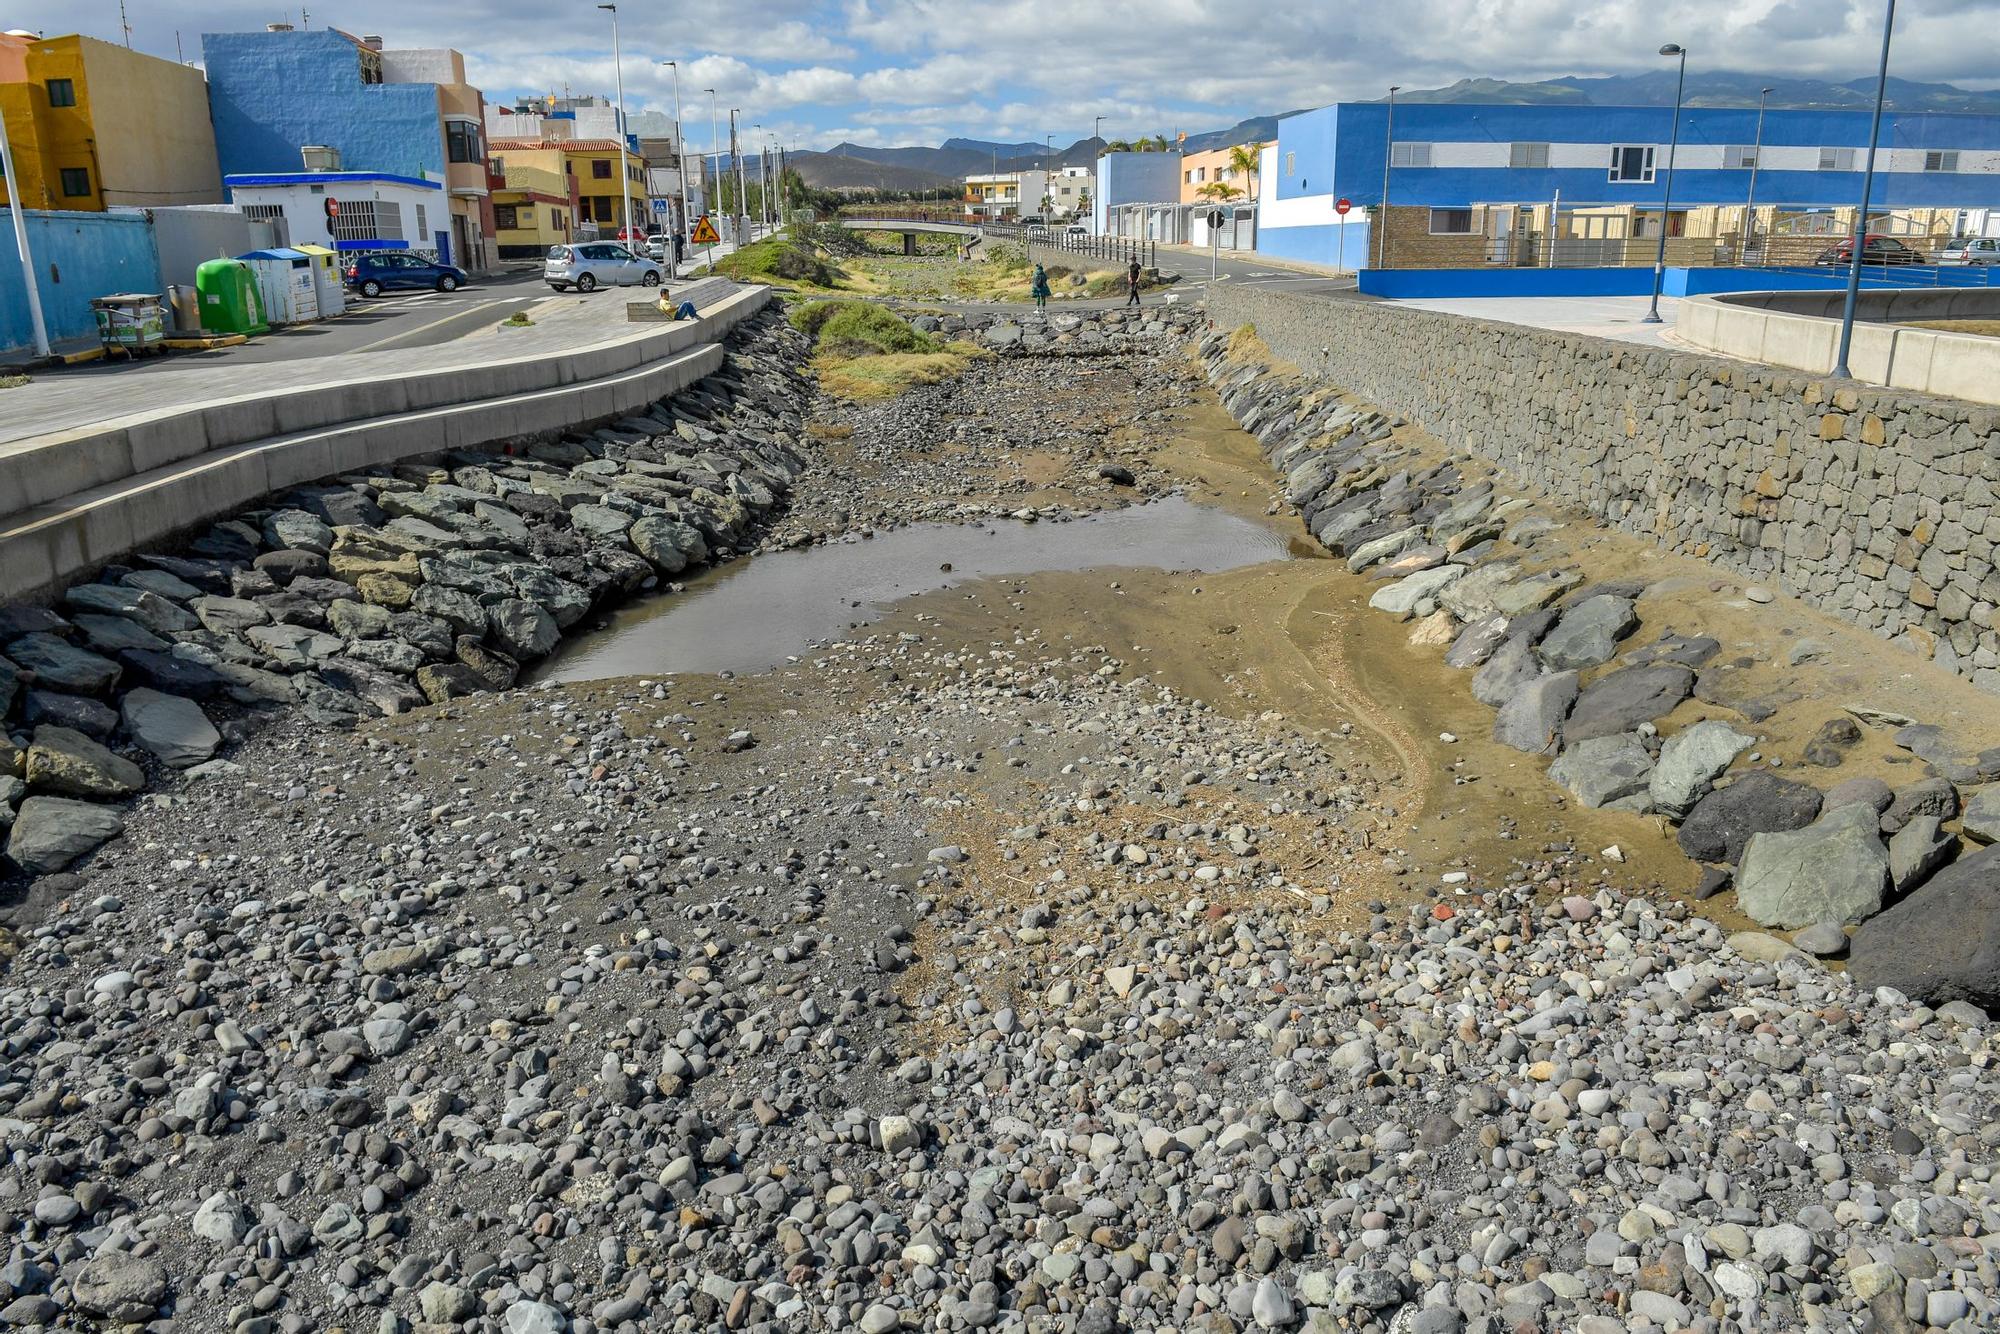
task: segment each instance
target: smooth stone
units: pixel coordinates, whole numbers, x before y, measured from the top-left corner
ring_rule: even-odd
[[[1859,923],[1879,912],[1889,884],[1889,861],[1874,813],[1863,806],[1847,805],[1827,813],[1813,824],[1794,831],[1755,834],[1747,841],[1737,875],[1737,902],[1747,916],[1761,925],[1795,929],[1822,922]]]

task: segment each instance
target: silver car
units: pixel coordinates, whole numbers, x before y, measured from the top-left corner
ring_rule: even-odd
[[[1988,266],[2000,264],[2000,237],[1960,237],[1952,240],[1940,247],[1934,256],[1934,263],[1941,265],[1957,265]]]
[[[592,291],[601,286],[658,286],[664,281],[664,269],[659,263],[635,254],[623,244],[609,241],[595,241],[551,246],[545,260],[544,279],[555,291],[564,292],[573,287],[582,292]]]

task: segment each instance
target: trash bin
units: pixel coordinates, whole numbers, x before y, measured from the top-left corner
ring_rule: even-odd
[[[310,257],[320,319],[331,318],[344,313],[346,301],[343,275],[338,253],[323,246],[306,243],[293,248]]]
[[[253,335],[268,332],[258,279],[248,264],[233,259],[219,258],[202,263],[197,269],[196,284],[202,329],[211,333]]]
[[[165,310],[156,293],[123,293],[94,298],[91,303],[102,345],[108,349],[122,350],[128,355],[158,349],[165,337]]]
[[[289,324],[312,321],[320,317],[311,258],[298,250],[287,248],[274,248],[249,252],[236,258],[248,265],[259,282],[266,320],[273,324]]]
[[[170,329],[176,336],[199,336],[201,332],[200,306],[198,294],[193,287],[177,285],[167,287],[167,303]]]

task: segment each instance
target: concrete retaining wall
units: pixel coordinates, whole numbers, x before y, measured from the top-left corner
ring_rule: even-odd
[[[1865,291],[1859,295],[1848,367],[1859,378],[1892,387],[2000,404],[2000,338],[1909,327],[1908,320],[2000,319],[2000,288],[1924,288]],[[1835,365],[1844,292],[1763,291],[1691,298],[1680,308],[1675,327],[1676,337],[1697,348],[1822,374]]]
[[[156,544],[285,487],[422,454],[547,436],[628,415],[692,384],[721,366],[723,335],[768,303],[768,289],[754,288],[737,294],[699,321],[675,326],[661,335],[531,364],[543,373],[521,375],[526,385],[510,384],[506,363],[396,382],[401,410],[328,422],[311,421],[311,408],[293,412],[285,399],[222,421],[240,437],[228,444],[132,471],[25,508],[0,522],[0,602],[44,599],[112,560]],[[636,347],[656,353],[634,364]],[[601,365],[610,369],[589,377],[581,372]]]
[[[2000,573],[1994,562],[2000,535],[2000,409],[1632,344],[1366,302],[1224,286],[1208,296],[1210,315],[1222,329],[1249,323],[1278,355],[1343,389],[1414,420],[1446,443],[1495,461],[1523,481],[1612,525],[1771,582],[2000,691]]]

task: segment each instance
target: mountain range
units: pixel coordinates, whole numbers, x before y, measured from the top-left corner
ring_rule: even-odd
[[[1038,169],[1052,156],[1044,143],[1004,143],[952,137],[937,147],[877,147],[844,143],[822,152],[798,153],[791,160],[809,184],[821,189],[911,191],[957,188],[967,174]],[[1488,78],[1464,79],[1442,88],[1397,91],[1398,102],[1542,105],[1671,106],[1677,73],[1670,67],[1635,75],[1568,77],[1525,83]],[[1757,106],[1761,90],[1768,89],[1771,108],[1866,110],[1874,104],[1875,80],[1864,78],[1844,82],[1723,72],[1695,72],[1688,77],[1682,100],[1686,105],[1704,107]],[[1888,105],[1897,110],[2000,114],[2000,93],[1892,78],[1887,85]],[[1247,118],[1227,129],[1191,134],[1179,145],[1184,152],[1193,152],[1273,139],[1284,112]],[[1090,165],[1100,153],[1106,141],[1087,137],[1052,154],[1057,166]]]

